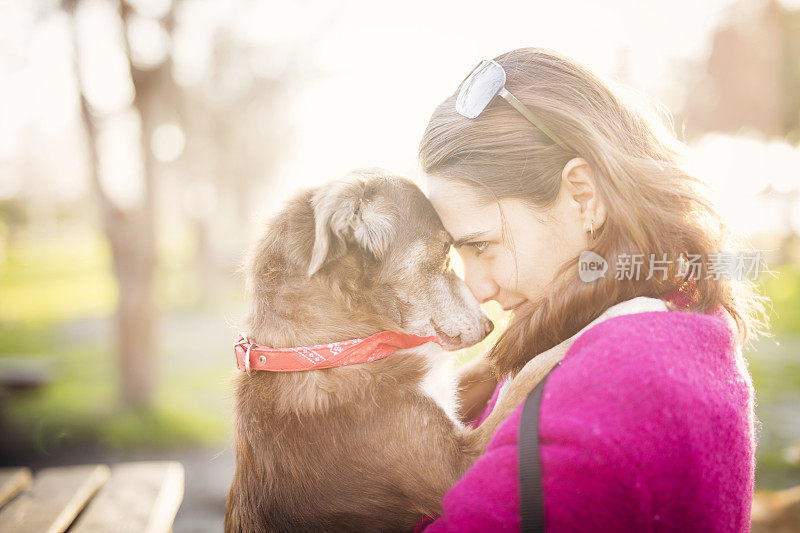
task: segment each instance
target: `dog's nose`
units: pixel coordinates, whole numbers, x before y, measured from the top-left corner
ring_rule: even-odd
[[[483,324],[484,334],[488,336],[493,330],[494,328],[494,323],[487,317],[483,317],[482,320]]]

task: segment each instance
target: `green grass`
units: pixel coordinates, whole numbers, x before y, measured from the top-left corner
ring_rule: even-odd
[[[772,306],[771,319],[771,330],[777,334],[800,334],[800,268],[787,265],[782,265],[774,269],[777,271],[777,277],[763,276],[760,283],[764,294],[770,297]]]
[[[227,392],[224,375],[230,360],[220,361],[218,367],[162,372],[153,403],[146,408],[124,409],[119,406],[117,368],[113,333],[86,333],[79,324],[106,321],[115,311],[117,293],[108,246],[100,236],[72,239],[68,245],[58,241],[17,242],[0,261],[0,357],[26,358],[47,360],[57,379],[37,390],[15,392],[4,401],[2,414],[15,430],[14,439],[40,454],[54,454],[64,448],[87,445],[98,445],[116,448],[160,448],[190,445],[217,445],[229,439],[230,425],[225,404],[219,401]],[[204,295],[191,276],[186,276],[189,253],[188,246],[170,246],[158,271],[156,292],[163,313],[192,313],[203,306]]]
[[[775,340],[769,339],[763,339],[757,342],[754,350],[745,351],[745,356],[748,361],[748,367],[759,396],[763,400],[770,400],[779,398],[787,394],[800,394],[800,336],[778,334]]]
[[[100,238],[65,243],[60,241],[46,242],[24,242],[16,244],[3,259],[0,265],[0,323],[49,324],[87,316],[102,316],[112,314],[117,298],[117,291],[111,268],[110,250]],[[6,352],[4,344],[1,351]]]
[[[112,347],[108,343],[76,344],[63,340],[63,332],[50,330],[46,336],[35,336],[45,328],[39,327],[28,329],[18,327],[0,331],[0,345],[4,346],[27,336],[38,338],[37,351],[27,350],[31,357],[46,357],[53,362],[57,380],[37,390],[14,394],[8,402],[5,415],[23,441],[28,441],[39,454],[57,453],[60,449],[86,445],[98,445],[121,449],[138,448],[166,448],[185,445],[220,445],[229,437],[230,426],[225,409],[218,401],[209,406],[203,403],[204,398],[219,398],[225,394],[225,384],[218,371],[186,371],[163,376],[167,386],[159,387],[151,405],[145,408],[123,409],[118,405],[118,381]]]
[[[800,335],[777,334],[777,345],[772,339],[762,339],[755,344],[757,349],[746,351],[744,355],[748,363],[748,368],[752,378],[756,396],[755,414],[757,419],[757,469],[756,484],[758,489],[779,489],[800,483],[800,464],[787,461],[784,455],[785,450],[790,446],[799,444],[796,428],[800,425]]]

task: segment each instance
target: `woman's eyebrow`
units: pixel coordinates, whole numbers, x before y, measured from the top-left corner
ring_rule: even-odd
[[[489,230],[480,231],[467,234],[457,239],[454,239],[452,247],[458,248],[468,242],[481,237],[485,237],[489,232]]]

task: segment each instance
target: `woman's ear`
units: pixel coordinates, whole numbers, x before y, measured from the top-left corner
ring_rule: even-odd
[[[378,259],[382,259],[393,237],[398,220],[396,208],[388,199],[380,196],[376,187],[361,179],[336,181],[322,188],[313,195],[311,202],[314,210],[315,226],[314,244],[308,269],[309,278],[315,273],[330,259],[345,254],[348,242],[352,242]]]
[[[562,182],[571,198],[577,205],[580,211],[581,223],[587,233],[592,225],[596,231],[606,220],[607,213],[603,200],[600,196],[596,183],[594,172],[590,164],[584,158],[576,157],[567,162],[562,171]]]

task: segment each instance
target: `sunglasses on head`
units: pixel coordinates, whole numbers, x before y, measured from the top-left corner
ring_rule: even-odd
[[[553,133],[520,101],[505,89],[506,73],[500,64],[493,60],[484,60],[479,63],[462,82],[456,101],[456,111],[463,116],[472,119],[478,117],[486,108],[496,95],[500,95],[529,121],[565,150],[570,151],[567,145]]]

